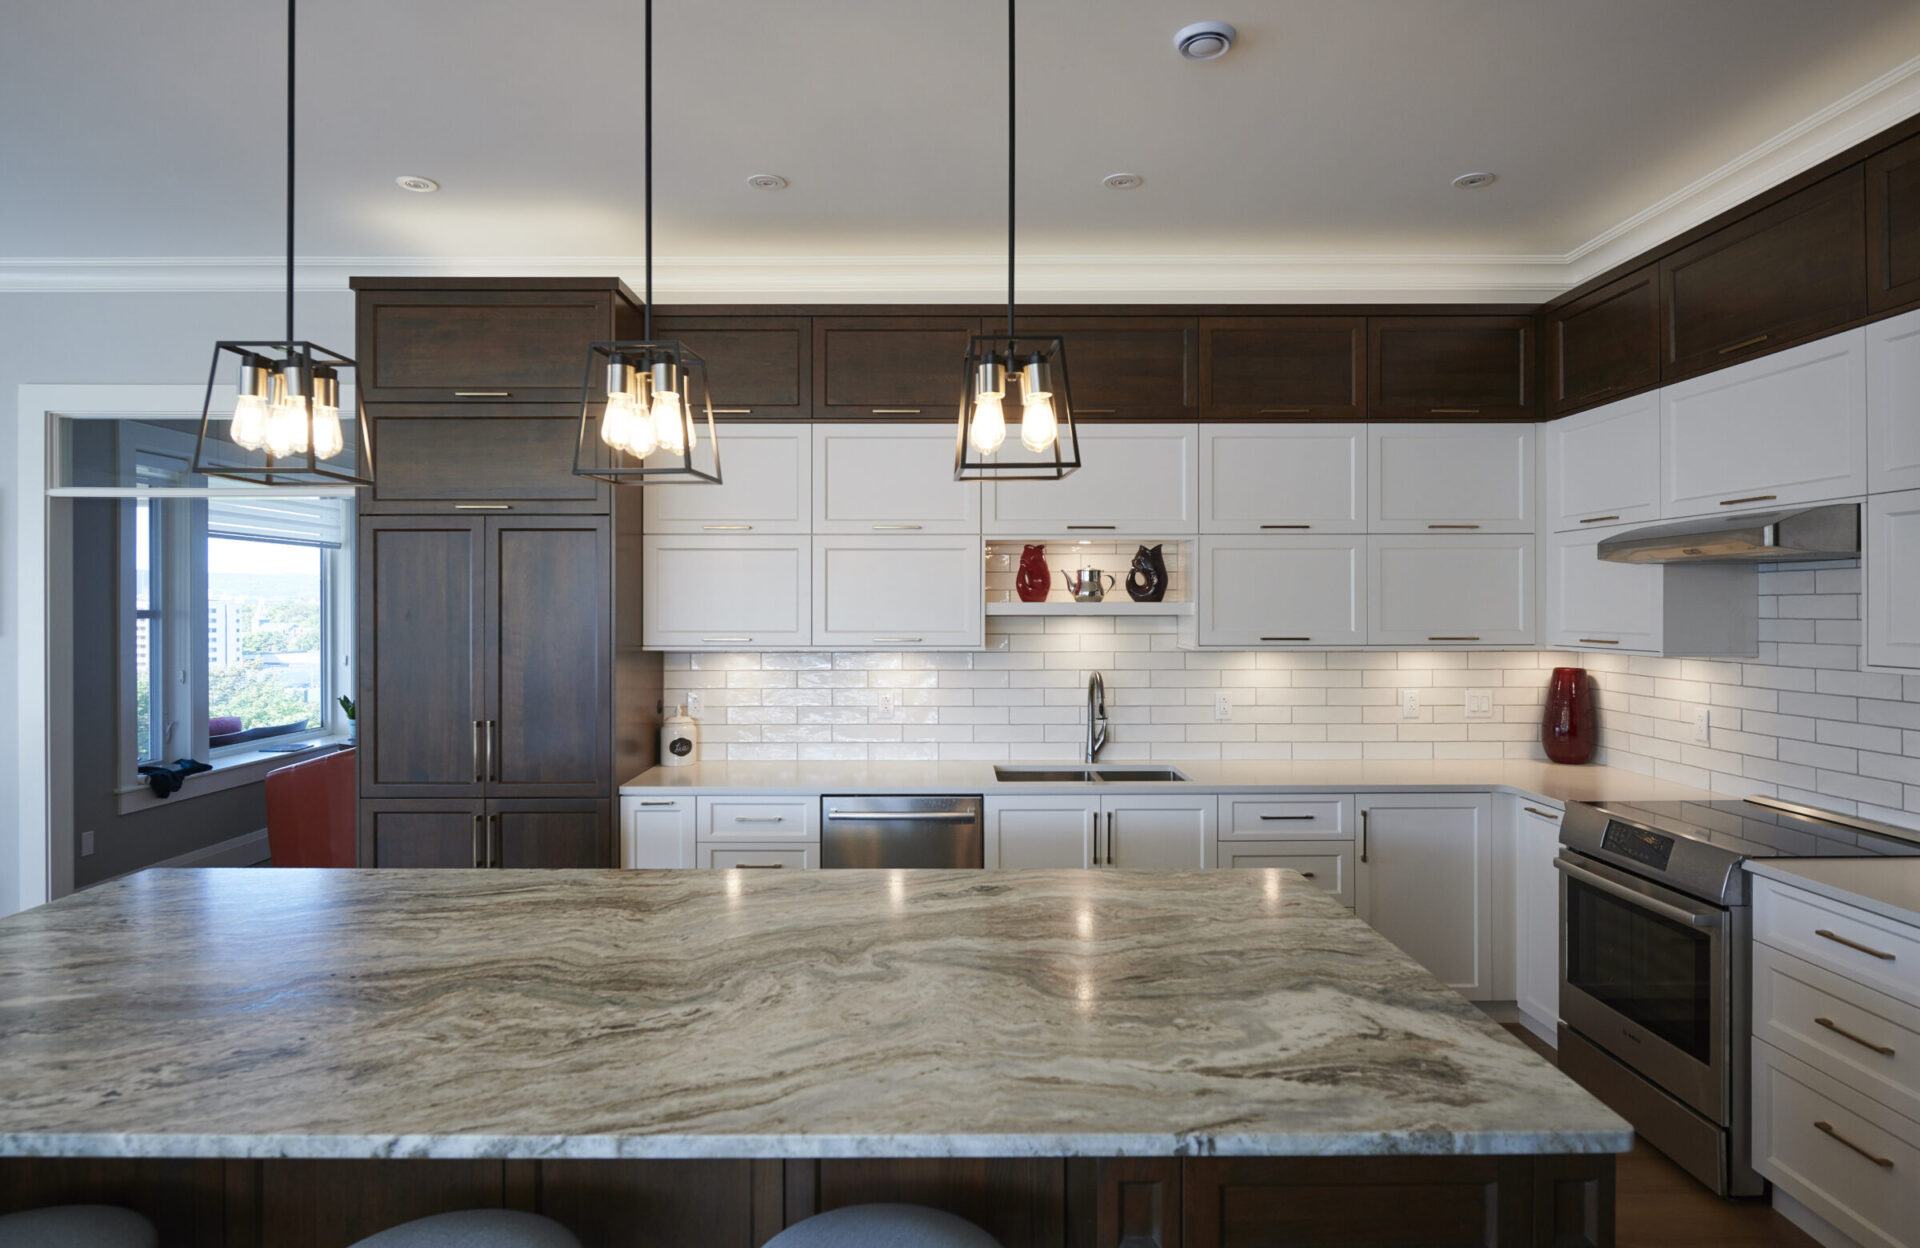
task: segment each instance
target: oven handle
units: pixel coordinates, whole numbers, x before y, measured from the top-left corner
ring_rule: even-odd
[[[1726,914],[1719,910],[1693,910],[1659,900],[1571,864],[1564,859],[1556,858],[1554,862],[1555,868],[1572,879],[1606,893],[1631,902],[1645,909],[1683,924],[1698,928],[1713,928],[1723,926]]]

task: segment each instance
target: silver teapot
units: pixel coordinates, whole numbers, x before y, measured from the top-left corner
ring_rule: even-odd
[[[1117,582],[1117,576],[1092,568],[1085,568],[1075,571],[1062,570],[1061,574],[1069,592],[1076,601],[1094,603],[1103,601],[1105,592]]]

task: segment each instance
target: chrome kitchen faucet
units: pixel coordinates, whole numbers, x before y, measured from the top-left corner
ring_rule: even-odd
[[[1087,735],[1085,761],[1090,764],[1096,762],[1098,754],[1107,742],[1108,723],[1104,700],[1104,682],[1099,672],[1095,671],[1091,675],[1088,687],[1087,722]]]

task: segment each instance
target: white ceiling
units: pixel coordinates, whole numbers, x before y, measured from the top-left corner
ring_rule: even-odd
[[[1022,280],[1036,293],[1225,297],[1530,295],[1561,288],[1920,108],[1920,3],[1909,0],[1027,0],[1020,14]],[[1004,245],[1004,5],[990,0],[656,0],[658,246],[664,291],[730,297],[992,294]],[[352,271],[617,271],[635,281],[641,248],[641,11],[637,0],[309,0],[301,9],[300,251],[319,285]],[[282,237],[283,8],[260,0],[6,0],[0,21],[0,289],[269,284]],[[1224,61],[1188,64],[1170,49],[1173,30],[1200,17],[1234,21],[1243,39]],[[1458,192],[1448,179],[1481,168],[1500,174],[1492,188]],[[1124,169],[1147,178],[1138,191],[1107,191],[1100,177]],[[792,188],[767,194],[743,183],[751,172],[784,174]],[[436,196],[398,191],[397,174],[438,178]]]

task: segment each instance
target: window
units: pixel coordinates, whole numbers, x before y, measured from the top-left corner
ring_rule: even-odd
[[[141,499],[134,502],[134,641],[136,757],[143,763],[159,758],[164,741],[162,728],[165,718],[158,691],[154,687],[154,657],[162,652],[162,611],[154,594],[157,541],[157,506],[152,500]]]

